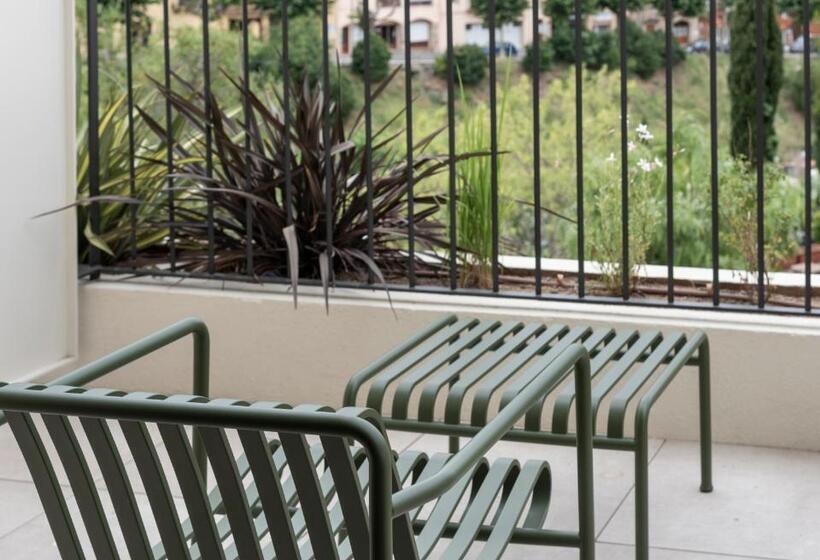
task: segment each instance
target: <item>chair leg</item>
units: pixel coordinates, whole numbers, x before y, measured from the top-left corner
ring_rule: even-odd
[[[635,543],[637,560],[649,560],[649,531],[648,492],[649,488],[648,473],[649,461],[647,432],[643,429],[643,433],[636,434],[635,463],[635,532],[636,538]]]
[[[713,488],[712,473],[712,449],[711,416],[710,360],[708,339],[705,338],[698,351],[699,367],[700,435],[701,469],[701,480],[700,491],[706,493],[712,492]]]

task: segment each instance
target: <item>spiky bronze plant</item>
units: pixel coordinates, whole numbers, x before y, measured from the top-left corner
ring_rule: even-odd
[[[368,258],[368,194],[366,148],[349,140],[361,126],[361,114],[347,130],[336,103],[323,93],[321,85],[312,86],[304,80],[289,91],[291,112],[289,127],[285,123],[280,92],[272,91],[272,101],[266,101],[244,87],[240,81],[233,81],[243,105],[250,108],[247,127],[243,110],[226,111],[218,99],[211,97],[207,115],[203,96],[180,79],[171,91],[156,83],[157,88],[169,100],[175,112],[184,116],[199,134],[209,126],[213,132],[214,170],[210,178],[205,170],[203,142],[176,145],[178,160],[175,176],[186,183],[186,204],[178,208],[177,244],[180,266],[194,271],[207,269],[208,237],[206,200],[211,199],[214,210],[213,235],[216,271],[222,272],[287,277],[294,249],[293,238],[298,249],[298,275],[303,278],[327,279],[327,271],[361,280],[374,273],[378,276],[405,275],[409,262],[405,247],[408,236],[408,172],[404,158],[396,158],[387,147],[403,132],[387,133],[387,126],[373,133],[371,141],[373,258]],[[425,258],[416,260],[419,269],[439,269],[438,261],[428,257],[444,246],[443,227],[435,218],[444,200],[437,196],[423,195],[414,197],[413,213],[416,243]],[[412,175],[418,183],[448,168],[448,157],[425,154],[435,134],[416,143]],[[326,147],[330,147],[330,209],[326,208]],[[163,126],[147,114],[142,115],[159,136],[166,134]],[[370,103],[384,90],[394,73],[374,90]],[[328,247],[325,224],[331,219],[333,245]],[[253,270],[247,270],[247,244],[250,237]],[[290,170],[290,207],[288,211],[286,165]],[[329,138],[324,138],[325,110],[328,118]]]

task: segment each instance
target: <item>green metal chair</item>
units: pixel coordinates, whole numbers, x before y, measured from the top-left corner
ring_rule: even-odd
[[[364,405],[383,414],[386,428],[450,436],[450,452],[458,451],[458,437],[477,434],[499,409],[503,410],[529,382],[575,346],[581,344],[590,354],[591,366],[593,430],[600,410],[606,410],[606,433],[594,435],[594,447],[635,453],[636,535],[636,555],[639,560],[649,559],[648,473],[649,451],[648,422],[653,405],[685,366],[697,366],[699,373],[701,460],[701,492],[712,491],[709,346],[706,335],[699,331],[689,335],[679,332],[662,333],[654,328],[645,331],[509,321],[487,320],[449,315],[431,325],[353,376],[345,389],[344,406]],[[524,423],[505,434],[504,440],[572,446],[580,443],[570,425],[570,410],[578,395],[573,385],[554,386],[526,413]],[[627,433],[627,421],[633,424],[632,434]]]
[[[591,398],[588,352],[580,345],[574,345],[540,373],[457,453],[429,455],[415,450],[394,454],[378,413],[366,408],[290,407],[281,403],[208,400],[208,333],[201,321],[185,320],[46,385],[0,384],[0,406],[26,460],[61,557],[181,559],[265,558],[368,559],[463,558],[468,551],[483,559],[501,558],[509,543],[552,543],[579,548],[582,560],[594,559]],[[556,533],[543,528],[548,511],[551,488],[550,469],[545,461],[487,460],[484,455],[554,386],[573,375],[578,398],[579,530],[574,533]],[[197,395],[166,396],[79,387],[188,334],[195,335],[194,384]],[[64,471],[78,510],[73,512],[55,469],[56,464]],[[138,477],[150,506],[139,508],[133,483]],[[109,494],[114,514],[106,513],[97,484]],[[126,457],[132,457],[138,475],[128,474]],[[90,541],[85,550],[77,528],[82,526]],[[155,544],[147,536],[152,525],[160,533]],[[93,480],[92,460],[101,473],[101,483]],[[180,495],[171,493],[176,482]]]

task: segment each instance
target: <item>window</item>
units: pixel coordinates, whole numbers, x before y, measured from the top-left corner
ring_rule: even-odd
[[[430,41],[431,29],[429,21],[419,20],[410,22],[410,28],[409,33],[411,46],[429,46]]]

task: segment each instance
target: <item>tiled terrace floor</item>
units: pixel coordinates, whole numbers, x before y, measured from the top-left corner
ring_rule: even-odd
[[[691,442],[654,440],[652,444],[651,483],[651,559],[656,560],[742,560],[761,559],[820,560],[820,453],[723,445],[714,448],[715,490],[711,495],[698,492],[699,463],[697,443]],[[7,428],[0,429],[0,559],[48,559],[58,557],[32,483]],[[596,451],[596,523],[598,530],[598,558],[602,560],[634,559],[632,454],[613,451]],[[555,528],[572,528],[575,523],[573,449],[502,443],[492,453],[525,459],[546,456],[552,465],[554,494],[547,526]],[[577,553],[571,550],[524,547],[511,547],[506,556],[512,559],[577,559]],[[440,437],[393,434],[393,447],[441,451],[446,448],[446,441]]]

